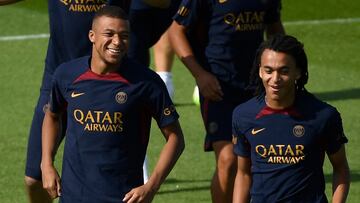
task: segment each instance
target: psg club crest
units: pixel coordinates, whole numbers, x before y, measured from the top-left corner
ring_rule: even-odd
[[[298,137],[302,137],[305,133],[305,129],[304,126],[300,125],[295,125],[293,129],[293,132],[294,136]]]
[[[118,92],[115,97],[115,100],[118,102],[116,103],[123,104],[127,101],[127,94],[124,92]]]

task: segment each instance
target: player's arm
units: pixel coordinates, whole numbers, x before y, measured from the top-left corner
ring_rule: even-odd
[[[0,0],[0,6],[5,5],[6,5],[14,3],[15,3],[23,0]]]
[[[347,160],[345,151],[345,147],[343,144],[342,147],[338,151],[333,154],[329,155],[328,156],[333,168],[333,179],[332,183],[333,195],[332,202],[335,203],[342,203],[346,202],[346,200],[348,193],[350,185],[350,171]]]
[[[195,57],[192,49],[186,35],[187,29],[185,26],[179,24],[174,20],[169,29],[169,38],[171,43],[174,50],[177,55],[188,69],[191,73],[195,79],[200,91],[205,98],[212,100],[218,101],[222,99],[223,94],[221,90],[221,87],[216,77],[204,69],[198,62]]]
[[[272,36],[276,34],[285,34],[285,30],[281,20],[281,0],[277,0],[279,1],[274,1],[274,3],[268,11],[266,19],[267,24],[266,22],[265,30],[266,38],[268,39]]]
[[[53,159],[56,152],[57,144],[57,135],[59,131],[60,121],[60,115],[47,110],[44,119],[42,129],[42,159],[41,163],[42,177],[43,186],[47,191],[52,198],[55,198],[61,195],[60,178],[56,169],[53,164]]]
[[[233,200],[234,203],[246,203],[250,202],[250,189],[252,180],[251,177],[251,173],[250,169],[251,167],[251,163],[250,158],[241,156],[238,156],[237,161],[237,171],[234,185]]]
[[[125,195],[123,201],[128,203],[139,202],[151,202],[155,194],[160,187],[163,182],[174,166],[179,157],[183,151],[185,146],[183,134],[180,125],[178,121],[177,121],[165,127],[161,128],[161,130],[166,140],[166,143],[161,151],[160,156],[152,174],[150,178],[146,184],[137,188],[132,189],[130,192]]]

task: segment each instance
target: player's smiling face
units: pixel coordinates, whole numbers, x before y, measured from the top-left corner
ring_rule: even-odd
[[[265,88],[267,104],[271,107],[280,108],[285,108],[289,106],[293,103],[295,96],[295,83],[301,76],[300,71],[296,66],[295,61],[293,57],[285,53],[281,52],[277,52],[269,49],[265,49],[261,57],[261,62],[259,71],[259,75],[262,80],[263,84]]]
[[[93,57],[97,57],[100,61],[101,59],[105,64],[112,65],[118,65],[125,54],[127,53],[129,40],[129,22],[126,20],[111,17],[103,16],[94,22],[93,29],[89,33],[90,40],[93,44]]]

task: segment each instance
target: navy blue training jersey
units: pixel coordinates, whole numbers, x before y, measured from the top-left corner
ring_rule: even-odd
[[[250,157],[251,161],[252,182],[251,195],[252,202],[256,203],[269,202],[308,202],[317,203],[328,202],[324,193],[325,187],[324,175],[322,170],[325,153],[332,154],[338,151],[343,143],[347,143],[347,139],[344,134],[340,115],[335,108],[317,99],[308,92],[302,92],[297,97],[293,107],[282,110],[275,110],[268,107],[264,101],[264,97],[258,98],[254,98],[245,103],[238,106],[233,113],[234,152],[239,156]]]
[[[250,70],[252,65],[256,50],[263,40],[264,30],[266,25],[280,21],[280,0],[183,0],[179,8],[178,13],[174,16],[174,20],[180,24],[192,29],[193,25],[204,24],[208,26],[206,30],[205,36],[198,36],[196,37],[206,38],[207,44],[205,48],[205,52],[208,65],[204,66],[221,80],[236,86],[244,88],[247,84]],[[199,20],[204,21],[199,24]]]
[[[61,200],[65,202],[122,202],[123,196],[133,188],[143,184],[142,167],[148,143],[151,121],[153,117],[157,122],[159,127],[167,126],[178,119],[178,115],[163,83],[159,76],[151,70],[128,59],[124,58],[117,72],[104,75],[99,75],[91,71],[89,63],[89,57],[83,57],[61,65],[55,72],[50,102],[50,110],[56,113],[66,109],[67,113],[67,130],[63,161],[62,178],[62,193]]]

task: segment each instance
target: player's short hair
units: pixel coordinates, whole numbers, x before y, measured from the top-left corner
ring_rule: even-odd
[[[93,18],[92,25],[94,25],[94,22],[99,18],[104,16],[109,17],[116,18],[124,20],[128,20],[128,16],[125,11],[121,8],[117,6],[115,6],[105,5],[96,12]]]
[[[288,35],[278,34],[263,42],[259,47],[256,53],[254,62],[250,77],[251,85],[256,86],[256,95],[259,95],[265,92],[264,85],[263,87],[262,81],[259,75],[259,70],[261,62],[261,57],[265,49],[269,49],[274,51],[279,52],[285,53],[291,56],[295,59],[296,67],[300,69],[301,74],[300,78],[296,82],[296,91],[305,90],[305,87],[304,87],[308,80],[308,62],[306,54],[304,50],[304,45],[294,37]]]

